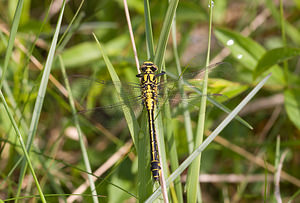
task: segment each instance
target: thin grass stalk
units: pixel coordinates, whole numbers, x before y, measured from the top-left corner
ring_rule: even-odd
[[[264,203],[266,203],[267,198],[268,196],[267,197],[268,185],[268,178],[267,180],[268,176],[268,171],[266,166],[264,172],[265,172],[264,190]],[[267,164],[267,161],[265,160],[265,156],[264,159],[264,163],[265,167]]]
[[[22,150],[26,159],[26,163],[27,163],[31,172],[36,185],[38,191],[41,199],[43,203],[47,203],[46,202],[43,192],[41,188],[38,180],[35,173],[27,151],[21,134],[14,119],[13,118],[12,114],[10,113],[9,108],[6,102],[1,90],[0,91],[0,97],[2,101],[6,111],[12,124],[15,131],[19,140],[20,144],[22,148]]]
[[[280,136],[277,136],[276,143],[275,153],[275,157],[274,164],[275,170],[274,174],[275,174],[273,178],[274,183],[275,187],[274,186],[275,190],[274,193],[272,197],[275,198],[276,196],[276,180],[277,182],[276,178],[277,178],[276,174],[277,174],[279,169],[280,155]],[[267,184],[267,183],[268,182],[264,183]]]
[[[77,113],[76,111],[75,104],[73,97],[68,79],[66,73],[65,68],[61,55],[59,55],[59,59],[62,73],[68,93],[69,97],[69,101],[71,108],[74,121],[77,131],[79,139],[81,149],[84,163],[86,169],[88,174],[88,179],[89,181],[92,194],[93,200],[94,203],[98,203],[97,193],[93,179],[92,172],[89,159],[88,156],[85,144],[84,145],[84,140],[80,126]]]
[[[148,0],[144,0],[144,9],[145,27],[146,40],[147,50],[147,55],[148,59],[153,60],[154,56],[154,51],[153,36],[152,31],[151,18],[149,2]]]
[[[182,74],[179,56],[178,53],[176,37],[176,18],[174,18],[172,27],[171,27],[172,40],[174,59],[175,59],[178,75],[180,78],[179,85],[180,95],[181,93],[182,98],[185,98],[183,87],[183,83],[182,78],[180,75]],[[174,133],[173,131],[170,138],[170,141],[168,142],[170,153],[170,163],[172,170],[175,170],[179,165],[178,157],[175,140]],[[186,134],[188,142],[188,146],[190,146],[189,141],[190,140],[192,141],[193,136],[192,133],[192,128],[190,115],[188,109],[186,108],[187,106],[186,102],[183,100],[182,104],[184,108],[184,121]],[[174,185],[175,185],[176,194],[178,202],[183,203],[183,191],[181,181],[179,176],[175,181]],[[191,150],[189,147],[189,153],[193,152],[192,151],[192,147]]]
[[[295,198],[300,195],[300,189],[298,189],[290,198],[287,203],[292,203]]]
[[[72,38],[75,33],[76,35],[76,33],[82,24],[82,22],[84,19],[85,15],[84,13],[80,13],[76,19],[75,18],[73,23],[73,16],[72,21],[73,25],[68,24],[70,25],[67,26],[71,26],[69,31],[67,32],[68,33],[64,32],[65,36],[63,40],[60,45],[59,45],[57,49],[59,53],[60,52],[63,51],[68,43],[69,43]]]
[[[158,148],[159,159],[161,168],[160,178],[160,182],[162,190],[163,198],[165,203],[169,202],[168,197],[166,184],[166,180],[165,175],[168,174],[168,169],[167,162],[165,145],[164,136],[164,127],[162,119],[162,115],[161,112],[159,112],[155,120],[155,125],[157,130],[156,137]]]
[[[159,38],[158,45],[155,53],[154,62],[159,68],[159,70],[160,72],[163,64],[163,60],[166,48],[167,43],[169,36],[171,28],[172,22],[174,18],[178,4],[179,0],[171,0],[168,8],[167,11],[166,15],[164,19],[163,25],[161,30],[161,34]]]
[[[123,105],[122,104],[122,109],[124,113],[131,136],[135,145],[136,145],[136,140],[137,140],[139,135],[140,129],[139,125],[136,119],[133,110],[129,107],[131,106]],[[97,38],[95,34],[93,33],[94,38],[96,41],[98,45],[100,51],[104,60],[112,80],[112,81],[117,83],[121,81],[120,80],[115,70],[106,53],[104,48],[100,42]],[[119,96],[120,101],[123,101],[123,98],[121,96],[121,87],[116,84],[115,83],[115,88],[120,97]]]
[[[182,163],[169,177],[167,180],[167,186],[179,176],[201,153],[215,138],[234,118],[242,109],[257,93],[263,86],[267,81],[270,78],[271,74],[269,74],[253,88],[253,89],[231,112],[218,126],[203,142],[197,149],[195,149],[193,153],[184,161]],[[161,192],[159,187],[145,202],[148,203],[155,201],[156,199],[160,194]]]
[[[201,159],[201,153],[200,153],[198,158],[194,160],[194,161],[191,165],[188,172],[187,187],[187,201],[190,202],[196,202],[197,200],[197,195],[198,197],[198,202],[202,202],[201,197],[199,178]],[[197,130],[195,136],[195,144],[194,148],[196,149],[198,146],[202,144],[203,140],[204,133],[206,104],[207,99],[206,94],[207,96],[207,90],[208,74],[207,67],[206,69],[205,67],[205,74],[204,78],[202,91],[203,93],[203,97],[201,97],[201,100],[198,121],[197,126]],[[212,14],[213,10],[212,1],[210,0],[209,5],[209,26],[208,43],[207,54],[206,63],[206,68],[208,65],[209,65],[210,57],[211,35],[212,25]]]
[[[16,9],[12,23],[11,31],[10,32],[9,39],[6,51],[4,60],[4,64],[2,72],[2,76],[0,80],[0,91],[2,88],[2,84],[5,77],[9,62],[13,50],[14,42],[17,32],[20,20],[22,10],[24,2],[24,0],[19,0],[17,5]]]
[[[163,107],[164,111],[164,115],[163,124],[165,128],[165,136],[167,144],[168,148],[170,164],[174,171],[179,165],[178,162],[178,155],[177,153],[175,139],[173,129],[175,128],[173,124],[169,102],[166,102]],[[170,188],[170,192],[172,196],[173,201],[171,202],[178,202],[178,199],[182,198],[182,189],[180,180],[180,176],[177,180],[176,178],[176,183],[172,184]],[[168,165],[166,164],[167,160],[164,164],[165,174],[169,174],[168,167]],[[175,184],[175,189],[174,187]]]
[[[82,7],[85,0],[82,0],[75,13],[73,17],[68,25],[68,26],[63,34],[60,39],[57,45],[59,47],[58,49],[59,51],[63,49],[64,47],[65,46],[60,46],[63,41],[68,34],[69,36],[70,32],[69,32],[71,28],[71,27],[75,21],[76,17],[78,16],[79,12]]]
[[[138,192],[139,202],[144,202],[152,193],[152,182],[150,170],[150,154],[149,156],[150,148],[150,136],[148,135],[147,124],[147,119],[148,119],[146,111],[143,111],[141,122],[141,132],[139,138],[137,142],[138,162]]]
[[[276,148],[275,155],[276,153],[275,162],[274,166],[275,164],[276,171],[274,175],[274,190],[273,199],[274,197],[277,201],[277,203],[282,203],[282,200],[280,194],[280,184],[279,186],[280,178],[280,174],[282,167],[282,165],[283,159],[282,162],[281,162],[281,158],[285,158],[283,157],[286,155],[282,155],[282,156],[280,159],[280,136],[277,136],[276,143]]]
[[[5,93],[9,99],[10,102],[12,107],[13,107],[14,111],[15,112],[18,119],[21,124],[22,128],[27,132],[28,131],[28,127],[26,123],[23,118],[21,110],[19,109],[17,104],[14,98],[10,88],[6,80],[4,80],[3,83],[3,89],[5,92]],[[0,76],[1,74],[1,68],[0,70]]]
[[[286,46],[286,36],[285,23],[283,7],[283,0],[280,0],[280,21],[281,31],[281,35],[282,41],[284,46]],[[287,84],[288,84],[288,73],[289,75],[288,65],[287,61],[284,61],[283,63],[285,79]]]
[[[42,78],[39,89],[38,94],[34,108],[33,114],[29,130],[29,133],[26,145],[26,148],[28,152],[30,151],[33,140],[36,133],[38,123],[45,95],[49,77],[53,61],[54,56],[60,28],[64,11],[65,5],[65,0],[64,0],[62,4],[61,12],[60,13],[55,32],[50,48],[48,56],[46,62]],[[23,181],[26,171],[27,167],[27,163],[23,161],[19,178],[19,181],[17,193],[16,197],[18,198],[19,197]]]
[[[130,16],[128,7],[127,0],[123,0],[123,1],[125,12],[127,22],[130,35],[130,37],[131,41],[134,54],[134,56],[136,64],[138,74],[140,74],[140,67],[138,57],[138,55],[135,43],[133,32],[131,24]]]
[[[17,117],[17,118],[21,124],[22,128],[27,132],[29,128],[28,127],[22,116],[22,113],[20,109],[19,109],[15,100],[12,93],[6,80],[4,78],[3,84],[3,88],[7,97],[10,102],[12,107],[13,107],[13,111],[14,111]],[[10,170],[6,177],[3,180],[0,184],[0,187],[7,181],[21,162],[23,158],[21,157],[20,157],[13,166]],[[2,72],[0,68],[0,76]]]
[[[179,79],[179,90],[182,98],[187,98],[183,89],[184,81],[182,77],[181,78],[182,73],[181,64],[180,66],[180,61],[178,53],[176,38],[176,20],[174,19],[172,27],[173,48],[173,52],[175,60],[177,71],[177,72]],[[194,146],[194,142],[192,128],[192,124],[190,114],[187,108],[189,106],[188,105],[184,99],[182,102],[182,105],[184,109],[184,121],[186,134],[188,146],[189,153],[192,153]]]

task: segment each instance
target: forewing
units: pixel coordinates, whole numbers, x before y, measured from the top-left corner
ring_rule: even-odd
[[[170,103],[174,105],[183,101],[197,103],[196,101],[200,102],[200,97],[204,96],[201,92],[205,71],[207,71],[209,75],[208,86],[208,90],[206,96],[210,96],[212,98],[216,97],[219,98],[223,97],[222,100],[226,100],[227,96],[223,94],[222,90],[225,89],[218,86],[216,86],[216,81],[221,80],[230,79],[231,74],[232,70],[232,67],[229,63],[222,62],[213,64],[205,68],[185,68],[180,76],[175,76],[174,74],[168,73],[166,74],[168,75],[167,80],[161,80],[159,87],[159,94],[162,101],[166,101],[168,99]]]
[[[109,111],[119,111],[123,105],[128,105],[135,106],[140,105],[141,101],[140,95],[141,93],[139,83],[120,82],[101,80],[92,79],[85,76],[72,76],[72,90],[75,97],[82,107],[79,112],[81,113],[85,113]],[[115,86],[120,87],[120,93],[117,92]]]

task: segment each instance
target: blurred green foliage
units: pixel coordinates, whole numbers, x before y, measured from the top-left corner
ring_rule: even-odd
[[[283,18],[279,6],[275,1],[215,0],[214,5],[212,53],[212,62],[225,61],[231,64],[232,71],[226,79],[217,81],[212,87],[221,89],[223,94],[230,98],[223,104],[232,109],[237,105],[251,88],[267,74],[272,72],[272,77],[250,105],[254,109],[246,108],[241,117],[254,127],[253,132],[235,120],[219,135],[234,145],[271,164],[275,163],[276,136],[281,138],[280,151],[288,149],[290,153],[283,163],[283,170],[295,178],[295,183],[282,178],[280,193],[285,202],[300,188],[296,181],[300,178],[299,170],[300,102],[299,60],[300,34],[299,28],[300,22],[299,12],[300,6],[298,1],[283,1]],[[51,73],[54,78],[63,84],[63,80],[57,55],[61,54],[68,75],[81,75],[100,80],[110,80],[107,68],[92,33],[96,35],[103,46],[121,81],[137,82],[135,62],[124,12],[123,1],[97,0],[85,0],[82,6],[79,10],[80,1],[68,1],[65,11],[55,59]],[[68,101],[61,86],[51,80],[48,85],[36,136],[30,155],[45,194],[65,194],[58,197],[45,198],[51,202],[57,202],[58,198],[63,200],[85,181],[84,167],[81,156],[79,143],[73,133],[74,125]],[[40,68],[44,66],[57,22],[60,6],[59,1],[45,1],[31,0],[24,3],[14,47],[2,89],[26,141],[30,122],[41,76]],[[274,201],[274,185],[273,180],[264,181],[265,169],[250,161],[249,157],[232,147],[225,146],[221,141],[210,145],[202,155],[201,174],[238,175],[255,175],[261,175],[259,181],[248,182],[245,180],[232,183],[227,180],[217,184],[210,182],[201,184],[203,202],[218,202],[227,200],[231,202],[261,202],[264,196],[263,192],[266,183],[268,189],[267,201]],[[204,66],[208,35],[208,2],[202,1],[187,0],[179,2],[176,14],[176,38],[168,41],[166,53],[163,57],[167,71],[176,73],[176,66],[171,42],[176,40],[182,67],[197,68]],[[100,167],[130,139],[128,127],[124,124],[122,111],[113,114],[108,110],[95,120],[89,120],[82,116],[80,119],[93,172]],[[96,180],[96,186],[99,199],[104,202],[115,202],[136,201],[138,187],[136,150],[133,146],[129,153],[122,157]],[[20,170],[20,165],[15,165],[22,155],[21,149],[1,103],[0,108],[0,197],[3,201],[16,195]],[[147,53],[144,14],[144,2],[140,0],[128,0],[131,20],[140,63],[147,59]],[[115,96],[110,89],[94,87],[89,89],[82,88],[79,80],[70,79],[77,101],[89,99],[89,108],[111,104]],[[9,32],[18,0],[0,1],[0,65],[2,70],[9,37]],[[151,0],[150,5],[154,44],[156,49],[169,1]],[[174,113],[173,123],[179,161],[182,162],[188,154],[183,117]],[[213,129],[225,115],[218,108],[209,108],[206,123],[206,129]],[[31,176],[28,172],[21,196],[36,194],[36,189],[32,183]],[[93,202],[88,188],[81,202]],[[196,125],[198,115],[191,113],[192,125]],[[72,24],[71,22],[78,8],[79,13]],[[274,100],[274,95],[279,95],[282,99]],[[297,195],[293,201],[300,200]],[[63,35],[69,25],[68,32]]]

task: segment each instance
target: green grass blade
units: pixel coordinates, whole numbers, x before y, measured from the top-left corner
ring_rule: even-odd
[[[8,43],[5,55],[4,63],[1,80],[0,81],[0,91],[2,88],[2,84],[5,77],[6,72],[8,67],[9,61],[13,50],[14,42],[17,32],[20,20],[22,9],[24,2],[24,0],[19,0],[17,5],[13,20]]]
[[[284,104],[285,108],[288,116],[290,120],[299,130],[300,128],[300,123],[299,119],[300,113],[300,98],[299,91],[292,89],[286,89],[288,90],[284,91],[284,99],[285,97]]]
[[[167,181],[167,185],[168,185],[173,181],[191,164],[195,158],[197,158],[202,151],[214,140],[216,136],[220,134],[220,133],[234,118],[241,110],[256,94],[263,86],[267,81],[271,75],[269,73],[269,75],[265,77],[262,81],[258,83],[255,87],[240,103],[218,126],[204,141],[180,166],[170,175]],[[160,194],[161,192],[159,187],[147,200],[148,203],[153,202]]]
[[[43,74],[39,89],[37,98],[35,104],[29,131],[28,139],[26,145],[27,151],[30,151],[31,146],[33,142],[35,134],[36,134],[37,127],[45,95],[49,77],[51,68],[52,66],[54,56],[57,42],[60,28],[64,11],[65,5],[65,0],[64,0],[62,6],[60,14],[52,41],[48,55]],[[23,162],[20,175],[19,178],[19,185],[17,193],[16,197],[17,196],[18,197],[20,193],[22,184],[25,174],[27,166],[27,162]]]
[[[300,50],[299,48],[289,47],[279,47],[281,48],[276,48],[268,51],[264,53],[262,57],[259,60],[255,68],[255,71],[253,72],[253,76],[255,80],[258,76],[259,76],[264,72],[268,70],[275,65],[283,62],[292,58],[300,55]]]
[[[214,29],[214,33],[217,39],[225,46],[229,48],[233,57],[246,68],[251,71],[254,71],[259,59],[261,58],[266,51],[266,49],[258,43],[249,37],[246,37],[239,33],[228,29],[219,28]],[[272,72],[272,76],[269,82],[272,82],[276,84],[285,84],[285,80],[284,75],[282,69],[278,66],[273,66],[275,67],[269,70]]]
[[[154,55],[154,51],[153,36],[152,31],[151,18],[150,11],[149,2],[148,0],[144,0],[144,11],[145,25],[146,43],[147,47],[147,51],[148,59],[153,60]]]
[[[25,157],[28,165],[33,177],[38,190],[40,196],[43,203],[47,203],[46,202],[44,195],[40,186],[37,178],[34,171],[32,164],[30,160],[30,158],[27,151],[21,134],[18,128],[16,123],[13,118],[12,114],[10,113],[9,108],[6,102],[1,90],[0,91],[0,97],[4,105],[6,111],[18,137],[20,143]]]
[[[266,0],[266,5],[269,9],[273,17],[276,21],[278,26],[281,26],[282,20],[284,21],[286,33],[293,41],[295,43],[299,45],[300,45],[300,34],[299,29],[284,19],[283,20],[282,16],[278,10],[277,11],[276,4],[271,0]]]
[[[122,106],[125,118],[134,143],[135,145],[135,141],[138,139],[138,135],[140,130],[139,125],[136,119],[133,110],[129,107],[131,106],[124,105]],[[117,74],[105,51],[103,47],[95,35],[94,33],[93,35],[97,43],[103,58],[105,62],[108,69],[110,75],[112,79],[112,81],[116,82],[120,82],[120,80]],[[116,90],[120,96],[122,91],[121,89],[118,85],[115,85]],[[123,99],[121,97],[119,98],[122,102]]]
[[[168,173],[169,175],[167,160],[164,136],[164,125],[162,116],[161,111],[160,112],[159,111],[155,120],[155,125],[157,130],[156,139],[157,137],[157,142],[159,153],[159,159],[161,167],[161,177],[160,181],[161,187],[163,190],[163,194],[164,202],[168,202],[168,198],[166,184],[166,178]]]
[[[141,133],[138,140],[137,139],[138,150],[139,148],[138,153],[142,156],[138,156],[138,192],[139,202],[143,202],[151,195],[152,191],[152,182],[150,170],[150,153],[149,155],[150,149],[150,144],[149,146],[150,140],[150,135],[149,137],[148,132],[147,119],[148,119],[146,111],[143,111],[141,123]]]
[[[187,186],[187,201],[190,202],[196,202],[197,200],[197,195],[198,197],[198,202],[202,202],[200,187],[199,180],[198,182],[199,177],[201,161],[201,152],[199,155],[194,161],[191,165],[188,172],[187,183],[186,188]],[[204,96],[202,97],[201,98],[199,114],[197,126],[197,130],[195,136],[195,142],[194,149],[195,149],[200,145],[202,144],[203,140],[204,132],[206,104],[207,98],[205,95],[207,95],[208,72],[206,68],[204,79],[202,91]],[[212,18],[213,8],[212,1],[210,1],[209,4],[209,26],[208,43],[207,54],[206,63],[206,67],[209,65],[210,57],[211,35],[212,27]]]
[[[170,165],[172,170],[176,170],[178,168],[179,164],[178,157],[175,140],[173,129],[175,129],[175,127],[170,118],[171,118],[170,111],[170,107],[169,107],[167,112],[166,113],[166,119],[168,119],[168,122],[166,123],[167,129],[167,135],[166,137],[169,151],[170,155]],[[189,112],[186,107],[187,107],[187,105],[183,100],[184,114],[184,121],[186,134],[188,145],[189,153],[191,153],[193,148],[193,135],[192,131],[191,118]],[[178,76],[180,76],[182,72],[178,52],[176,38],[177,40],[176,31],[176,19],[174,18],[172,26],[172,37],[173,52],[176,64],[176,65]],[[183,203],[183,191],[181,181],[179,176],[175,181],[174,185],[175,187],[176,194],[177,200],[179,203]],[[179,89],[181,94],[184,99],[185,97],[182,85],[183,83],[182,78],[180,78]]]
[[[6,80],[4,80],[3,83],[3,90],[4,90],[6,94],[9,99],[8,99],[10,102],[18,119],[19,120],[20,120],[22,128],[27,132],[28,131],[28,127],[26,123],[22,117],[22,113],[20,109],[19,109],[17,104],[13,96],[13,94]],[[1,74],[1,68],[0,70],[0,76]]]
[[[190,114],[187,107],[188,107],[188,104],[183,100],[182,104],[185,109],[184,112],[184,118],[185,128],[188,145],[189,154],[190,153],[191,153],[194,147],[194,142],[192,129],[191,118]],[[180,63],[179,55],[178,53],[177,44],[176,40],[173,40],[173,51],[176,64],[177,72],[178,76],[176,77],[178,78],[179,77],[179,84],[178,82],[179,88],[179,90],[182,98],[186,98],[183,87],[184,82],[182,77],[180,77],[182,75],[182,71]],[[175,18],[172,27],[172,39],[177,39],[176,34],[176,23]],[[175,78],[176,76],[174,76],[174,80]]]
[[[72,111],[72,113],[77,131],[79,139],[81,149],[85,166],[86,169],[89,174],[88,173],[88,178],[90,185],[91,190],[93,199],[93,202],[98,203],[97,193],[92,175],[90,175],[92,172],[91,168],[90,163],[87,152],[84,142],[84,140],[80,126],[77,114],[75,107],[75,103],[73,98],[70,86],[66,73],[62,58],[59,55],[59,60],[61,64],[61,68],[62,72],[65,82],[66,87],[68,92],[69,97],[69,101]]]
[[[280,19],[281,35],[282,41],[284,46],[286,46],[287,45],[286,40],[286,29],[284,16],[283,7],[283,2],[284,1],[280,0]],[[289,72],[288,65],[287,61],[283,61],[284,72],[287,83],[289,82],[288,79],[289,79],[288,76]]]
[[[168,149],[169,154],[168,155],[170,163],[172,170],[175,170],[179,165],[178,156],[176,146],[175,138],[173,129],[175,128],[174,124],[172,120],[169,102],[167,102],[164,106],[164,115],[163,124],[165,128],[166,135],[161,137],[165,137]],[[174,202],[183,202],[183,195],[182,197],[183,191],[181,181],[179,176],[174,182],[174,185],[176,193],[176,197],[172,197],[174,199],[176,198],[176,201],[174,200],[172,201]],[[164,167],[166,168],[168,168],[167,167],[166,163]],[[164,162],[167,163],[169,162]]]
[[[61,38],[60,39],[58,43],[59,48],[58,49],[59,51],[63,49],[65,46],[65,45],[69,38],[70,39],[73,34],[74,31],[71,28],[71,27],[73,24],[73,22],[75,26],[73,27],[77,28],[79,27],[79,23],[82,20],[83,16],[84,15],[79,16],[78,20],[79,22],[75,22],[77,16],[78,16],[80,9],[81,9],[84,2],[84,0],[82,0],[76,12],[68,25],[68,26],[65,31]],[[65,38],[66,38],[65,43],[64,42],[62,46],[60,46]]]
[[[159,70],[161,70],[163,62],[164,55],[171,28],[172,22],[174,18],[179,0],[172,0],[169,5],[167,11],[163,24],[161,32],[159,39],[157,48],[155,53],[154,62],[159,68]]]
[[[298,195],[299,197],[300,193],[300,189],[299,189],[289,198],[288,203],[290,203],[295,202],[292,200],[295,200]]]

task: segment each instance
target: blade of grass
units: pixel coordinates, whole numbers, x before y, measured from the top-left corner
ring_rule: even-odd
[[[171,28],[172,22],[174,18],[179,0],[171,0],[169,4],[166,15],[164,19],[163,25],[161,31],[161,33],[159,39],[157,48],[155,53],[154,60],[154,64],[155,64],[159,67],[159,71],[161,71],[165,52],[167,43],[169,36]]]
[[[136,140],[138,139],[139,131],[140,133],[140,128],[138,123],[136,119],[133,110],[129,107],[131,106],[123,105],[122,107],[126,121],[134,143],[136,147]],[[108,70],[113,82],[119,83],[121,81],[120,80],[114,68],[107,55],[106,54],[105,50],[99,41],[94,33],[93,34],[93,35],[98,45],[100,51],[108,69]],[[121,87],[117,85],[115,85],[116,90],[118,93],[120,97],[119,98],[122,102],[123,98],[121,96]]]
[[[4,63],[1,80],[0,81],[0,91],[2,88],[2,84],[5,77],[6,72],[8,67],[9,61],[12,53],[14,42],[17,32],[20,20],[22,9],[24,2],[24,0],[19,0],[17,5],[16,9],[12,23],[11,31],[10,32],[9,39],[5,55]]]
[[[284,46],[286,46],[286,29],[284,15],[283,6],[283,2],[284,1],[280,0],[280,19],[281,35],[282,41]],[[286,60],[283,63],[283,67],[285,79],[286,79],[288,85],[288,74],[289,76],[288,64]]]
[[[140,69],[138,57],[137,51],[134,38],[133,32],[131,24],[130,16],[127,3],[127,0],[123,0],[123,1],[125,12],[127,22],[130,35],[130,37],[131,41],[134,54],[134,56],[136,64],[138,74],[140,74]]]
[[[147,53],[148,59],[153,60],[154,56],[154,51],[153,36],[152,31],[151,18],[150,11],[149,2],[148,0],[144,0],[144,9],[145,27],[146,41],[147,49]]]
[[[85,0],[82,0],[76,11],[76,12],[68,25],[68,26],[62,36],[57,44],[58,48],[59,51],[63,49],[65,43],[61,46],[62,43],[65,38],[69,39],[71,37],[67,37],[69,34],[69,36],[73,34],[72,29],[71,31],[71,26],[72,26],[74,22],[75,26],[75,27],[79,27],[77,25],[80,23],[75,23],[76,17],[78,16],[79,12],[82,7],[83,4]],[[80,22],[83,17],[84,16],[82,16],[80,16],[79,19]],[[67,39],[66,41],[68,41]]]
[[[85,144],[84,145],[84,140],[80,126],[77,114],[75,107],[75,103],[72,94],[68,79],[66,73],[63,61],[61,56],[59,54],[59,59],[63,76],[65,81],[66,89],[67,87],[69,97],[69,101],[72,111],[72,113],[77,131],[79,139],[81,149],[85,166],[86,169],[89,174],[88,174],[88,178],[90,185],[91,190],[93,199],[93,202],[98,203],[97,193],[93,179],[93,177],[94,176],[90,175],[92,172],[89,159],[88,156]]]
[[[12,114],[10,113],[9,108],[6,102],[1,90],[0,91],[0,97],[4,105],[6,111],[18,137],[20,143],[22,148],[22,150],[26,159],[26,163],[27,163],[31,172],[36,185],[40,196],[43,203],[47,203],[46,202],[44,195],[40,186],[37,178],[35,173],[27,151],[21,134],[14,119],[13,118]]]
[[[174,170],[179,166],[178,156],[176,146],[175,140],[174,133],[173,131],[174,127],[171,123],[173,121],[171,121],[166,124],[167,128],[170,126],[170,129],[167,129],[167,136],[166,136],[169,148],[171,169]],[[191,118],[189,112],[186,107],[187,107],[187,103],[183,100],[184,114],[184,118],[185,128],[188,145],[189,153],[191,153],[193,148],[193,135],[192,131]],[[172,38],[173,52],[176,64],[178,76],[182,74],[180,62],[177,48],[176,25],[176,19],[174,16],[171,35],[172,33]],[[183,191],[181,181],[179,176],[175,181],[174,183],[176,192],[177,200],[178,202],[183,203]],[[180,76],[179,88],[182,98],[186,98],[183,90],[183,82],[181,77]],[[170,111],[170,107],[169,106],[169,110],[166,114],[166,119],[172,118],[169,112]]]
[[[275,3],[271,0],[266,0],[266,4],[265,2],[266,7],[268,7],[272,15],[273,19],[277,22],[278,26],[281,26],[282,20],[284,20],[285,27],[286,33],[294,43],[295,44],[300,45],[300,33],[298,29],[290,23],[284,19],[281,18],[281,14],[278,11],[276,7],[277,4],[273,4]]]
[[[200,187],[199,178],[200,169],[201,161],[201,153],[200,153],[198,158],[194,160],[194,161],[191,165],[188,171],[187,184],[186,183],[187,191],[187,201],[190,202],[196,202],[198,196],[198,202],[202,202]],[[200,107],[198,121],[197,126],[197,130],[195,136],[195,141],[194,148],[195,150],[198,146],[202,144],[204,132],[205,118],[206,105],[207,97],[206,98],[207,92],[208,73],[207,68],[205,69],[205,73],[202,91],[203,93],[203,97],[201,97]],[[212,18],[213,8],[212,1],[210,0],[209,3],[209,24],[208,43],[207,54],[206,63],[206,68],[208,65],[209,65],[210,57],[211,37],[212,27]]]
[[[266,167],[265,166],[265,174],[264,189],[264,203],[266,203],[268,190],[267,177],[268,179],[268,171]],[[266,166],[266,162],[267,162],[264,156],[264,162],[265,164],[264,165]]]
[[[167,162],[165,145],[164,136],[164,128],[162,116],[161,112],[159,111],[155,120],[155,125],[157,130],[156,137],[158,148],[159,158],[161,169],[160,178],[160,182],[162,190],[163,198],[165,203],[169,202],[168,197],[166,183],[166,174],[168,174],[168,167]]]
[[[175,170],[179,165],[178,160],[178,156],[177,152],[175,139],[173,129],[176,127],[174,127],[171,115],[170,106],[169,102],[164,103],[164,115],[163,124],[165,127],[166,140],[167,144],[168,147],[170,164],[173,170]],[[182,187],[180,179],[180,177],[178,177],[173,184],[171,188],[170,188],[173,200],[172,202],[183,202],[182,191]],[[167,159],[165,163],[165,161],[163,161],[165,164],[164,169],[168,169],[167,163]],[[166,175],[166,172],[170,173],[168,171],[164,171]],[[174,189],[174,185],[176,191],[173,192]],[[162,138],[165,136],[161,136]],[[164,145],[161,146],[164,147]],[[172,194],[177,194],[175,195]]]
[[[6,80],[4,78],[3,83],[3,89],[5,93],[9,99],[10,102],[12,107],[13,107],[14,111],[15,112],[18,119],[21,123],[22,128],[27,132],[28,131],[28,127],[26,123],[22,117],[22,113],[20,109],[19,109],[17,104],[13,96],[13,94]],[[0,68],[0,75],[1,77],[1,72],[2,72]]]
[[[56,27],[55,33],[53,37],[49,52],[45,66],[42,78],[39,89],[37,98],[35,103],[34,110],[29,130],[28,141],[27,139],[26,148],[29,152],[35,135],[36,133],[38,123],[45,95],[49,77],[53,61],[54,56],[60,28],[64,11],[65,5],[65,0],[64,0],[62,4],[61,10],[58,21]],[[19,182],[18,189],[16,197],[19,197],[21,190],[23,180],[26,172],[27,164],[26,162],[23,162],[19,178]]]
[[[193,161],[215,138],[234,118],[241,110],[256,94],[262,87],[267,81],[270,78],[271,74],[270,74],[264,78],[261,82],[257,84],[253,90],[243,99],[240,103],[218,126],[204,141],[180,166],[171,174],[167,180],[167,185],[168,185],[178,177]],[[160,194],[161,192],[159,187],[145,202],[153,202]]]
[[[141,123],[141,127],[142,131],[137,143],[138,145],[139,152],[140,154],[144,154],[144,156],[138,156],[138,192],[139,202],[143,202],[151,195],[152,191],[152,183],[150,169],[150,156],[149,151],[150,153],[150,147],[149,142],[150,144],[150,138],[148,134],[148,131],[146,111],[143,111]]]

